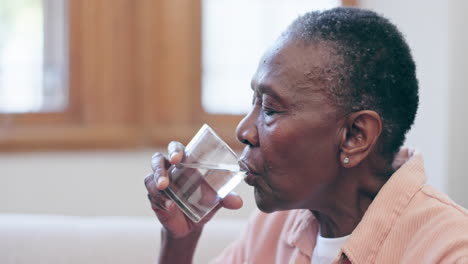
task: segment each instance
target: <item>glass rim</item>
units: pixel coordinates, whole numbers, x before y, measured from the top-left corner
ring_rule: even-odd
[[[215,132],[213,128],[211,128],[208,124],[204,123],[187,145],[186,147],[187,149],[191,149],[193,144],[196,144],[193,142],[193,138],[194,139],[201,136],[201,133],[206,129],[215,137],[217,141],[221,142],[221,145],[227,149],[236,159],[238,162],[238,157],[236,153],[220,136]]]

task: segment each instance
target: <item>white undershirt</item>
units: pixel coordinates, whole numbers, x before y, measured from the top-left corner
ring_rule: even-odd
[[[311,263],[316,264],[330,264],[338,255],[342,247],[350,236],[350,235],[342,237],[336,238],[325,238],[321,236],[320,232],[318,232],[315,248],[314,248],[311,260]]]

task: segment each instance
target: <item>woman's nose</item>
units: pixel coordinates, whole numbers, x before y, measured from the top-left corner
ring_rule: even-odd
[[[254,108],[250,113],[245,116],[240,122],[237,127],[236,132],[237,139],[242,143],[248,145],[252,147],[258,146],[259,141],[258,140],[258,132],[255,121],[254,114]]]

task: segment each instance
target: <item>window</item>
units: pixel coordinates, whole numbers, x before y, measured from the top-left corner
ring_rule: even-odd
[[[141,132],[141,123],[138,116],[140,110],[139,103],[142,88],[136,84],[136,64],[140,63],[135,57],[139,48],[134,42],[136,28],[151,23],[146,20],[137,25],[138,13],[151,3],[147,1],[132,8],[134,1],[126,0],[100,0],[92,1],[70,0],[1,0],[0,5],[0,13],[4,11],[3,7],[10,4],[15,12],[8,12],[21,18],[26,11],[28,19],[32,19],[40,25],[33,25],[26,31],[18,31],[22,35],[19,39],[35,37],[38,43],[27,43],[28,45],[37,44],[33,69],[35,73],[30,75],[23,72],[29,68],[16,65],[10,61],[1,66],[19,70],[21,77],[12,77],[24,82],[26,88],[20,91],[9,86],[1,89],[13,95],[5,103],[8,107],[8,112],[0,110],[0,150],[63,149],[134,147],[143,144],[144,138]],[[14,60],[24,57],[22,53],[30,53],[29,46],[12,46],[19,50],[12,55]],[[22,103],[19,97],[34,98]],[[1,35],[3,44],[5,35],[2,27]]]
[[[0,11],[0,112],[8,113],[61,111],[66,107],[67,99],[67,74],[66,15],[66,0],[2,0]]]
[[[251,97],[250,80],[257,67],[257,63],[263,53],[297,16],[309,11],[336,7],[342,3],[338,0],[293,0],[289,1],[277,0],[239,0],[235,1],[225,0],[202,0],[203,10],[202,27],[203,33],[202,66],[202,97],[203,107],[206,112],[213,114],[244,114],[248,112],[251,106],[251,100],[247,99]]]

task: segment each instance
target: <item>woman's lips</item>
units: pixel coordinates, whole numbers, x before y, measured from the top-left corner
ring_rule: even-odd
[[[248,185],[255,186],[257,180],[256,180],[259,175],[255,170],[246,160],[242,159],[239,163],[241,169],[245,171],[246,171],[246,176],[244,180]]]
[[[250,172],[248,172],[247,171],[246,176],[244,180],[248,185],[252,186],[256,186],[256,178],[258,177],[257,175]]]

